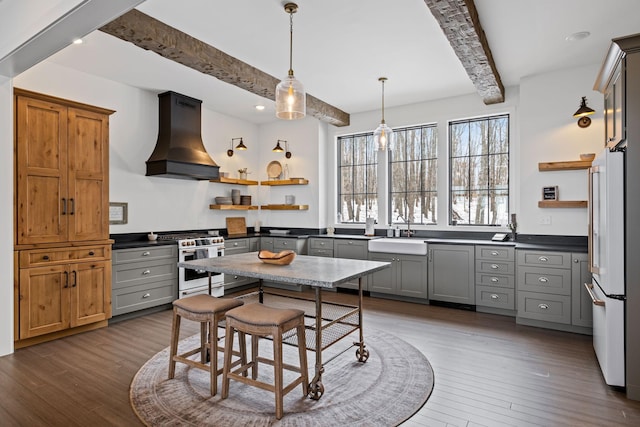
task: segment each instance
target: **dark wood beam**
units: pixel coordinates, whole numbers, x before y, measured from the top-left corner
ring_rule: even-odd
[[[275,88],[280,80],[201,41],[137,10],[133,9],[106,25],[100,28],[101,31],[124,40],[144,49],[152,51],[166,58],[268,99],[275,100]],[[306,108],[308,114],[320,120],[336,126],[348,126],[350,121],[349,114],[308,94],[306,94]]]
[[[498,72],[487,40],[479,19],[473,0],[424,0],[445,34],[459,59],[486,105],[504,102],[504,88]]]

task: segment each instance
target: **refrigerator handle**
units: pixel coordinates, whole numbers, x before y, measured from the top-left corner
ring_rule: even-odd
[[[605,301],[597,298],[593,291],[593,284],[588,283],[584,283],[584,285],[592,301],[593,305],[600,306],[605,306]]]
[[[594,223],[594,209],[596,208],[594,205],[594,194],[593,196],[594,187],[593,183],[600,171],[598,166],[592,166],[589,168],[588,185],[588,248],[589,270],[590,273],[595,274],[599,274],[599,267],[594,262],[594,235],[593,231]]]

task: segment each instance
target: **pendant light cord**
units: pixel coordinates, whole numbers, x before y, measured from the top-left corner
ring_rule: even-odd
[[[384,113],[384,85],[386,78],[381,77],[379,80],[381,81],[382,85],[382,103],[381,101],[382,109],[381,107],[382,114],[382,118],[381,123],[384,124],[385,124]]]
[[[292,54],[293,34],[293,11],[289,11],[290,17],[290,67],[288,73],[289,77],[294,75],[292,67]]]

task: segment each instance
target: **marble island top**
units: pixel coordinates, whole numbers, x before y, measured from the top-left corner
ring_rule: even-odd
[[[390,262],[382,262],[363,260],[297,255],[290,265],[276,265],[264,263],[258,259],[258,252],[251,252],[242,254],[180,262],[177,267],[195,269],[226,274],[231,274],[277,282],[318,287],[331,288],[355,278],[364,276],[391,266]]]

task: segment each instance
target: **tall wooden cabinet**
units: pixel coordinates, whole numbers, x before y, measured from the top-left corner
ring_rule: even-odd
[[[15,293],[18,311],[16,315],[18,346],[30,344],[28,339],[58,333],[42,340],[74,332],[73,328],[92,328],[106,325],[107,319],[111,317],[111,242],[109,238],[108,204],[109,196],[108,176],[109,164],[109,116],[113,111],[15,88],[15,234],[14,241],[19,260],[18,283]]]

